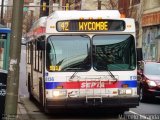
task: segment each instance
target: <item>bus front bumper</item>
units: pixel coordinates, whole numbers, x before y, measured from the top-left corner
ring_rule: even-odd
[[[92,107],[113,108],[113,107],[118,108],[120,107],[125,108],[133,108],[139,105],[139,96],[137,95],[138,96],[126,97],[128,96],[122,97],[114,97],[110,98],[112,97],[102,98],[75,98],[59,99],[47,99],[46,102],[46,106],[48,109],[57,108],[70,108],[74,107],[79,108],[79,107],[81,108]]]

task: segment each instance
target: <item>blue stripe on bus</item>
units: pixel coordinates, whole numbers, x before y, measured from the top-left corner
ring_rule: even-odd
[[[57,87],[59,85],[60,85],[61,82],[46,82],[45,84],[45,88],[48,89],[53,89]]]
[[[121,81],[123,82],[119,85],[125,84],[129,84],[127,85],[132,88],[133,87],[137,87],[137,81]],[[120,85],[119,87],[121,87]]]

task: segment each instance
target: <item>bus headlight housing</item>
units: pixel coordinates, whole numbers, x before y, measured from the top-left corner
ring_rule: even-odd
[[[119,95],[131,95],[132,93],[132,89],[119,89]]]
[[[65,97],[67,93],[67,91],[66,90],[62,90],[58,89],[59,90],[54,90],[53,92],[53,96],[56,97]]]

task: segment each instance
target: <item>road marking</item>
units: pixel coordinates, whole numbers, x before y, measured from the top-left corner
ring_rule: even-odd
[[[129,111],[130,113],[135,114],[139,116],[144,119],[149,120],[153,120],[151,119],[150,119],[143,115],[141,115],[133,111]]]

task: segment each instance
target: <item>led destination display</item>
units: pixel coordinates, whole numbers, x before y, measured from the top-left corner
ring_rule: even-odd
[[[125,28],[125,22],[121,20],[66,20],[64,21],[58,21],[57,24],[57,31],[62,32],[88,32],[92,31],[96,32],[109,31],[123,31]]]

